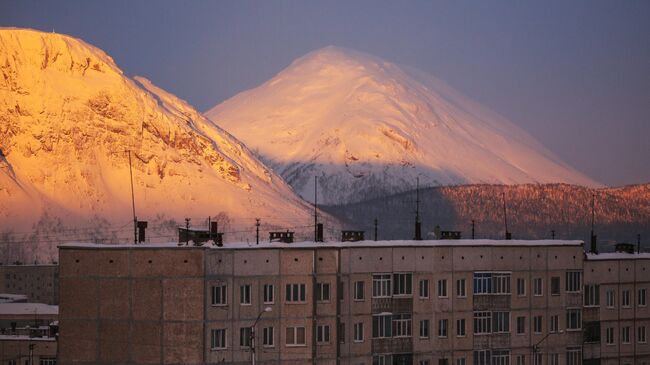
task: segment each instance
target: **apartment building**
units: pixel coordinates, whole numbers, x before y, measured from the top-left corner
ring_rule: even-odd
[[[211,364],[223,363],[308,364],[528,365],[574,365],[583,361],[583,286],[586,265],[607,260],[586,260],[581,241],[528,241],[458,240],[450,241],[389,241],[381,242],[232,244],[222,246],[126,245],[67,244],[61,247],[60,364],[158,363]]]
[[[55,264],[31,265],[22,265],[0,265],[0,293],[26,295],[29,302],[44,303],[57,306],[59,298],[58,276],[59,272],[59,265]]]
[[[615,364],[619,365],[650,364],[650,348],[647,337],[650,333],[650,311],[647,305],[650,288],[650,254],[629,251],[624,252],[593,254],[587,254],[584,267],[585,276],[584,291],[584,355],[585,364]]]

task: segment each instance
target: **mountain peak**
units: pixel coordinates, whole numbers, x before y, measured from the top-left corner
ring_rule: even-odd
[[[418,176],[422,185],[481,183],[530,183],[563,182],[593,186],[597,183],[566,165],[520,128],[463,96],[431,75],[415,70],[405,69],[377,57],[351,50],[330,46],[308,53],[257,88],[243,92],[208,111],[207,116],[222,125],[256,151],[266,163],[273,167],[307,200],[313,196],[313,176],[319,176],[320,202],[336,204],[371,198],[412,188]]]

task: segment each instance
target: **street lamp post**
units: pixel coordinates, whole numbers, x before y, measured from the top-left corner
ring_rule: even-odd
[[[531,359],[533,363],[533,365],[541,365],[536,362],[536,355],[539,349],[539,345],[545,340],[552,334],[563,334],[564,332],[563,330],[559,330],[556,332],[549,332],[540,340],[535,344],[532,347],[532,353],[533,359]]]
[[[271,312],[273,308],[269,307],[265,307],[258,315],[252,327],[251,328],[250,340],[251,352],[251,364],[254,365],[256,364],[256,360],[255,339],[255,328],[262,315],[266,312]]]

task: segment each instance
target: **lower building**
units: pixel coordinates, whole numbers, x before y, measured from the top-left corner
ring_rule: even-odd
[[[58,307],[39,303],[11,302],[13,303],[0,303],[0,364],[7,365],[56,365],[57,358]]]
[[[25,295],[28,302],[43,303],[53,305],[57,305],[59,300],[58,279],[59,265],[55,264],[31,265],[16,264],[12,265],[0,265],[0,293],[9,294]]]

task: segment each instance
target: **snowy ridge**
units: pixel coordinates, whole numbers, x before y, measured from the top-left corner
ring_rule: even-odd
[[[181,100],[157,87],[144,78],[129,79],[105,52],[69,36],[22,29],[0,29],[0,177],[0,241],[12,241],[11,231],[25,231],[44,227],[43,221],[53,222],[50,230],[39,233],[53,241],[61,227],[100,226],[104,231],[92,235],[99,240],[107,238],[116,241],[132,239],[130,183],[128,149],[131,153],[137,216],[150,222],[148,236],[154,239],[164,233],[166,241],[184,217],[193,217],[192,226],[203,224],[198,220],[210,216],[224,224],[252,226],[258,216],[265,225],[288,226],[311,222],[311,207],[295,195],[290,186],[258,160],[243,144]],[[33,241],[44,237],[29,238]]]
[[[471,183],[501,183],[505,184],[562,182],[596,187],[600,185],[563,163],[525,132],[510,122],[466,98],[434,77],[416,70],[402,68],[373,56],[341,48],[327,47],[303,56],[261,86],[244,92],[212,108],[206,115],[219,123],[255,151],[305,199],[313,199],[313,176],[318,176],[320,192],[319,201],[329,204],[348,203],[413,189],[418,175],[422,186],[466,184]]]

